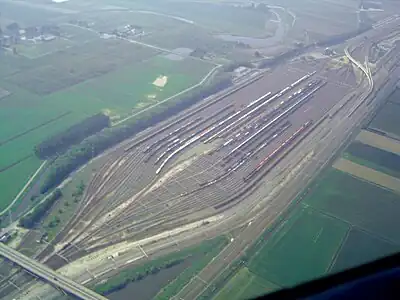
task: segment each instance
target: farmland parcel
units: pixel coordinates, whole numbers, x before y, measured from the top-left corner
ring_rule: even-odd
[[[33,148],[45,139],[60,132],[82,120],[97,113],[102,112],[110,116],[112,120],[116,121],[171,96],[196,84],[214,67],[212,64],[188,57],[180,60],[170,60],[158,51],[150,49],[121,40],[98,40],[59,51],[32,60],[21,57],[17,62],[13,56],[8,54],[0,56],[0,63],[4,62],[7,68],[2,70],[0,80],[2,90],[7,90],[7,97],[3,97],[0,103],[0,125],[2,129],[0,136],[0,184],[7,187],[3,194],[0,208],[7,206],[40,165],[40,161],[34,157]],[[162,86],[153,84],[161,75],[166,81]],[[13,184],[6,184],[9,180]]]
[[[400,156],[397,154],[364,144],[356,141],[351,144],[346,150],[345,157],[354,162],[376,170],[384,173],[388,175],[400,178]]]
[[[393,102],[388,102],[380,111],[377,115],[372,121],[369,126],[370,128],[379,130],[388,134],[395,137],[396,139],[400,139],[400,120],[398,116],[400,115],[400,105],[392,103]]]
[[[330,168],[306,189],[305,196],[301,202],[292,206],[284,217],[277,220],[272,229],[268,229],[243,258],[243,262],[248,266],[236,272],[213,299],[219,300],[226,296],[235,299],[235,295],[248,296],[256,296],[253,294],[246,294],[247,287],[260,280],[265,289],[254,289],[265,293],[279,286],[285,287],[329,273],[336,272],[397,252],[400,248],[400,236],[395,223],[400,197],[399,195],[364,181],[355,178],[343,172]]]
[[[250,263],[249,267],[252,272],[272,282],[282,286],[290,286],[322,275],[328,270],[334,256],[341,244],[349,228],[347,224],[344,222],[318,212],[306,207],[301,207],[294,211],[291,215],[272,235]],[[292,271],[287,272],[288,268]]]

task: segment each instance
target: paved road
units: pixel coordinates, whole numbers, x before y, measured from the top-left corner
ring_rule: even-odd
[[[17,264],[26,270],[32,273],[69,293],[74,295],[82,299],[87,300],[105,300],[108,299],[83,286],[79,284],[65,276],[61,275],[42,264],[30,258],[7,246],[0,242],[0,255],[4,257]]]

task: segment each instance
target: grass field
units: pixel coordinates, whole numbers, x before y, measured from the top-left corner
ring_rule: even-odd
[[[265,243],[261,249],[249,263],[249,269],[255,274],[260,276],[265,279],[282,286],[289,286],[323,275],[327,271],[349,228],[346,223],[329,216],[324,215],[305,206],[302,206],[292,212],[291,216],[285,220],[282,224]]]
[[[86,111],[101,110],[108,110],[111,115],[118,115],[122,117],[126,116],[137,110],[166,98],[199,82],[211,69],[211,65],[188,58],[181,61],[173,61],[161,56],[157,56],[141,64],[129,65],[119,70],[103,76],[94,80],[88,81],[50,96],[53,101],[72,104],[76,108],[80,107],[80,110]],[[163,87],[158,87],[152,84],[160,75],[168,78],[167,84]],[[80,102],[82,98],[86,100],[85,103]]]
[[[190,58],[179,60],[171,60],[153,50],[127,43],[123,45],[119,42],[92,41],[84,47],[74,47],[35,59],[28,59],[21,57],[17,62],[13,56],[0,57],[0,63],[5,62],[11,57],[12,64],[6,63],[6,69],[0,71],[0,86],[11,93],[0,102],[0,166],[0,186],[8,186],[3,195],[0,207],[7,206],[40,164],[35,158],[15,164],[15,163],[33,154],[33,147],[46,138],[63,130],[89,116],[102,111],[110,115],[113,120],[123,118],[148,106],[156,103],[196,84],[212,69],[214,65]],[[161,83],[157,86],[153,83],[158,77],[162,77]],[[110,52],[120,54],[111,59]],[[2,185],[9,181],[13,182],[9,185]]]
[[[12,202],[14,198],[22,188],[28,181],[30,176],[38,169],[41,163],[39,159],[33,156],[26,160],[25,160],[4,172],[0,172],[0,181],[2,194],[0,204],[0,212],[4,209]]]
[[[245,268],[240,269],[237,273],[223,288],[213,299],[216,300],[237,300],[254,298],[261,295],[271,292],[279,288],[278,286],[259,277],[250,272],[248,268],[244,267]]]
[[[162,8],[164,11],[168,11],[172,14],[189,19],[202,26],[210,29],[215,32],[223,32],[235,35],[260,36],[265,36],[266,32],[265,23],[271,16],[259,10],[253,10],[239,7],[235,7],[231,5],[224,5],[208,3],[183,3],[185,2],[175,3],[172,2]],[[238,20],[242,20],[239,23]]]
[[[400,196],[382,188],[360,180],[340,171],[330,168],[324,172],[306,189],[307,193],[303,194],[301,202],[292,206],[272,227],[267,229],[257,241],[242,258],[247,267],[241,269],[219,290],[214,299],[218,300],[227,299],[243,299],[256,295],[246,294],[252,290],[262,292],[262,286],[267,289],[263,292],[268,292],[270,287],[274,288],[285,287],[330,273],[336,272],[368,262],[390,254],[400,250],[400,235],[397,229],[397,213],[400,207]]]
[[[388,102],[379,112],[369,125],[370,128],[377,129],[388,133],[400,138],[400,118],[398,117],[400,114],[400,105],[392,103],[393,102]]]
[[[376,235],[396,243],[400,241],[400,235],[398,229],[399,221],[397,214],[400,209],[400,196],[397,194],[356,178],[337,170],[331,169],[323,175],[317,186],[312,191],[305,200],[305,203],[313,207],[326,213],[341,219],[355,226],[357,226]]]
[[[352,229],[345,241],[335,262],[331,271],[334,272],[340,271],[366,263],[384,256],[392,254],[400,250],[400,244],[393,244],[390,242],[378,238],[358,229]]]
[[[388,101],[391,102],[395,103],[400,104],[400,89],[398,88],[389,96]]]
[[[359,164],[361,164],[387,174],[393,176],[400,178],[400,156],[396,154],[364,144],[360,142],[355,141],[347,147],[344,157],[353,161]]]
[[[376,185],[384,189],[390,190],[400,195],[400,179],[386,174],[369,167],[359,164],[347,159],[341,158],[334,163],[333,166],[336,169],[346,173],[362,181],[370,182],[372,185]]]
[[[35,65],[28,70],[24,70],[6,78],[7,81],[39,95],[47,95],[85,81],[111,72],[117,70],[121,67],[146,60],[156,55],[159,51],[151,49],[122,40],[106,40],[98,38],[97,40],[81,44],[63,51],[55,52],[35,60]]]
[[[64,50],[74,46],[74,44],[71,40],[62,38],[58,38],[50,43],[41,43],[33,44],[35,43],[18,44],[16,48],[18,54],[26,57],[30,59],[35,59],[47,55],[54,53],[54,52]]]

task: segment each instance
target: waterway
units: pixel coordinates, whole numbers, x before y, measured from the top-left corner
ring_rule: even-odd
[[[285,36],[286,32],[286,24],[282,20],[277,10],[271,10],[275,15],[277,19],[278,27],[275,32],[273,36],[265,38],[256,38],[245,36],[240,36],[227,34],[223,34],[215,35],[215,37],[228,42],[232,42],[243,43],[250,46],[252,48],[265,48],[274,46],[278,44],[282,41]]]
[[[181,273],[191,264],[191,259],[186,259],[185,261],[177,265],[167,269],[162,270],[157,274],[148,276],[142,280],[138,281],[132,283],[127,285],[124,289],[117,291],[107,295],[107,298],[111,300],[148,300],[153,299],[156,294],[164,287],[172,281]]]

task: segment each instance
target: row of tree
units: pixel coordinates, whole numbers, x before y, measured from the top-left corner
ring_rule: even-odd
[[[124,288],[129,284],[133,282],[139,281],[145,278],[150,275],[154,275],[158,273],[164,269],[168,269],[181,263],[185,260],[181,258],[179,259],[173,259],[162,263],[158,265],[150,265],[139,271],[133,270],[129,270],[123,271],[116,276],[112,278],[105,283],[100,285],[95,288],[95,291],[103,295],[107,295],[111,293]]]
[[[86,138],[96,133],[109,126],[110,122],[109,117],[101,113],[99,113],[84,120],[70,127],[64,131],[57,134],[48,138],[39,144],[35,146],[34,152],[40,159],[44,159],[64,152],[72,145],[79,143]]]
[[[100,153],[141,131],[162,121],[174,115],[205,98],[230,86],[232,83],[230,76],[226,76],[213,83],[194,90],[189,94],[174,101],[168,101],[150,110],[144,112],[138,116],[118,126],[107,128],[85,139],[79,144],[69,148],[67,152],[56,158],[49,171],[48,175],[41,188],[41,193],[45,193],[58,185],[64,180],[75,170]]]
[[[44,216],[46,215],[49,210],[55,203],[58,200],[62,197],[62,193],[60,189],[56,189],[47,199],[40,204],[31,212],[23,217],[19,220],[19,225],[25,228],[31,229],[32,228],[41,221]]]

